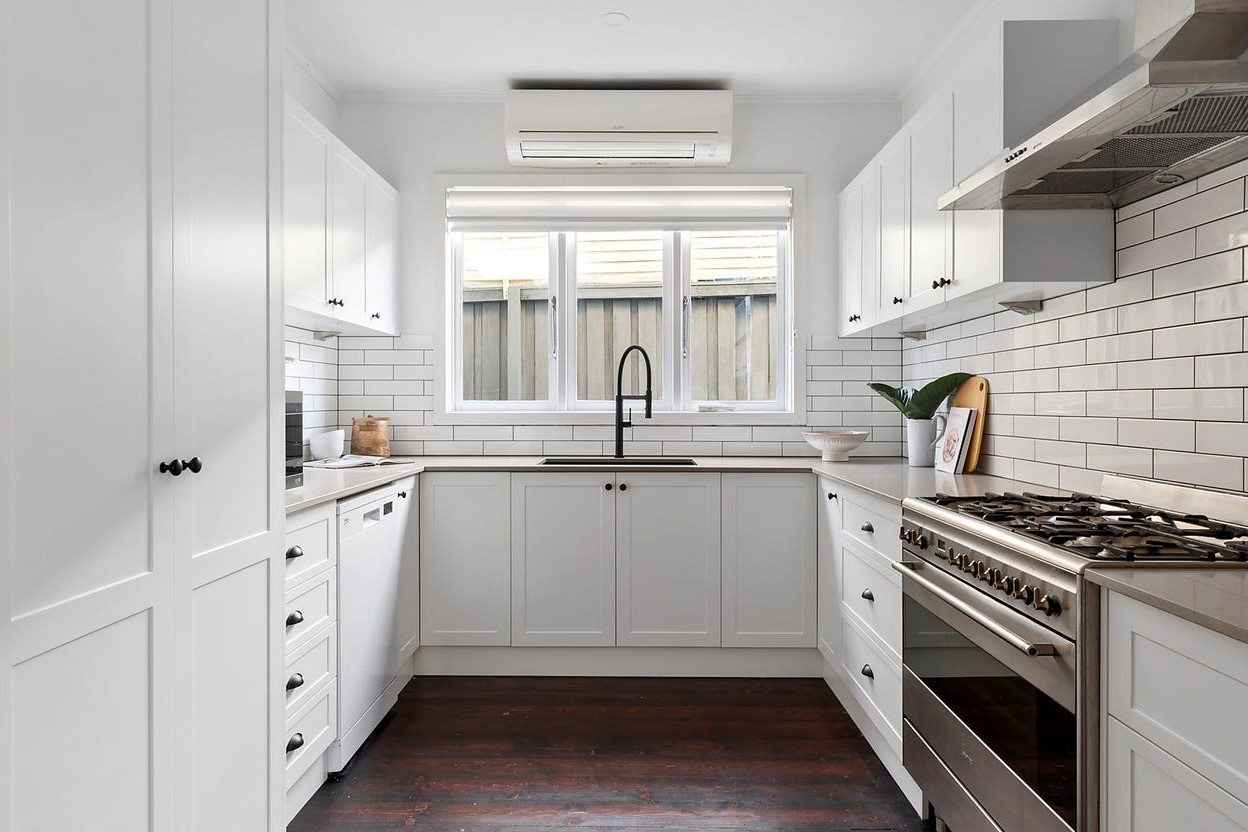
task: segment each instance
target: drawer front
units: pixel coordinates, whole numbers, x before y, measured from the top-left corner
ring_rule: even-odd
[[[891,560],[899,560],[901,556],[901,543],[898,536],[900,531],[900,510],[886,513],[877,501],[865,499],[863,495],[842,488],[840,497],[842,504],[844,534]]]
[[[900,664],[901,598],[900,584],[879,560],[876,554],[862,555],[849,546],[843,546],[841,562],[843,571],[841,583],[841,593],[845,607],[852,611],[892,652],[894,661]]]
[[[285,734],[285,785],[288,789],[330,746],[334,738],[334,727],[337,721],[337,698],[335,686],[331,684],[321,697],[308,705],[289,726]]]
[[[287,720],[294,716],[303,706],[320,694],[336,674],[336,627],[330,626],[321,637],[315,639],[294,653],[288,660],[284,674],[286,713]]]
[[[290,591],[282,614],[284,623],[286,656],[290,656],[334,620],[336,607],[335,592],[336,581],[332,569]]]
[[[289,590],[335,563],[335,516],[333,502],[287,518],[287,529],[284,541],[285,575],[285,587]]]
[[[1107,707],[1110,714],[1240,800],[1248,803],[1248,678],[1248,645],[1111,591],[1108,596],[1104,635],[1105,645]]]
[[[854,694],[877,727],[897,752],[901,751],[901,730],[902,712],[900,671],[860,630],[852,619],[847,619],[843,631],[844,667]]]

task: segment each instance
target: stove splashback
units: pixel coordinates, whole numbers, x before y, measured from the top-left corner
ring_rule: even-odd
[[[1102,478],[1101,496],[1125,500],[1178,513],[1201,515],[1228,523],[1248,526],[1248,494],[1204,488],[1200,488],[1131,477],[1107,474]]]

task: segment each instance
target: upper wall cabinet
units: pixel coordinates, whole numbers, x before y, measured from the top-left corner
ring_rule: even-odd
[[[398,192],[297,103],[285,99],[283,185],[285,296],[288,323],[354,334],[397,334],[396,306],[398,234]]]
[[[1113,220],[1111,211],[939,211],[939,197],[991,159],[1034,133],[1113,67],[1117,59],[1117,21],[1005,21],[983,42],[969,50],[949,85],[932,96],[843,192],[841,201],[842,269],[840,334],[849,335],[871,329],[920,330],[997,311],[1002,300],[1048,298],[1113,278]]]

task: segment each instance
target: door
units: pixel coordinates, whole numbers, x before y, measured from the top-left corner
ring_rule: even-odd
[[[511,644],[510,581],[510,475],[498,472],[447,472],[422,475],[420,494],[420,590],[421,640],[423,645],[476,645],[505,646]]]
[[[913,120],[910,131],[910,264],[908,306],[915,310],[928,308],[944,301],[944,289],[951,277],[953,265],[953,234],[954,212],[939,210],[937,206],[941,196],[953,187],[953,95],[945,92],[937,94]]]
[[[537,473],[512,476],[512,644],[519,646],[615,646],[616,611],[615,568],[616,503],[615,476],[608,473]]]
[[[814,480],[809,474],[723,474],[722,479],[722,602],[723,622],[722,643],[724,647],[816,647],[817,604],[817,582],[816,523],[812,510]]]
[[[328,253],[329,249],[328,177],[330,140],[325,130],[297,105],[287,99],[283,124],[283,198],[282,203],[284,304],[320,314],[331,315]]]
[[[840,562],[841,530],[841,515],[838,482],[820,477],[816,497],[819,525],[817,542],[818,560],[817,569],[818,575],[817,604],[818,626],[818,647],[827,662],[836,665],[841,643]]]
[[[371,175],[368,182],[366,221],[365,227],[367,255],[365,267],[365,296],[368,326],[383,332],[398,334],[396,300],[398,257],[398,204],[397,193],[377,175]]]
[[[334,316],[341,320],[367,326],[365,277],[366,267],[366,227],[368,192],[368,171],[360,161],[336,144],[331,147],[330,231],[331,235],[331,298],[335,301]]]
[[[876,321],[895,319],[903,312],[908,283],[909,253],[908,205],[909,197],[909,153],[908,138],[905,133],[898,133],[879,156],[880,196],[880,234],[879,274],[876,297]]]
[[[409,659],[419,646],[420,605],[419,542],[420,519],[419,502],[419,478],[413,477],[396,482],[399,499],[395,506],[400,530],[401,547],[399,579],[397,598],[398,607],[395,620],[394,651],[394,664],[396,671]]]
[[[863,308],[863,194],[861,182],[856,181],[841,192],[839,205],[840,217],[840,233],[839,237],[840,253],[840,287],[839,332],[844,335],[857,331],[861,326]]]
[[[617,644],[621,646],[719,646],[721,621],[720,558],[720,474],[705,473],[652,473],[627,471],[618,475],[616,559]]]
[[[861,223],[861,261],[860,300],[862,320],[855,323],[859,330],[874,325],[879,319],[876,308],[879,290],[881,247],[881,176],[878,164],[872,163],[861,175],[862,202]]]

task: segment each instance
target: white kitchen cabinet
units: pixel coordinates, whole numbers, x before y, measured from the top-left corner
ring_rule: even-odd
[[[845,334],[852,334],[867,326],[870,315],[864,321],[864,313],[868,312],[863,299],[865,280],[863,276],[863,254],[864,250],[863,231],[864,216],[863,205],[863,185],[860,177],[842,191],[839,198],[840,246],[840,331]]]
[[[511,644],[510,475],[502,472],[439,472],[422,475],[420,493],[420,632],[422,645],[484,645],[503,646]]]
[[[401,532],[401,556],[394,637],[394,665],[397,670],[407,662],[420,645],[420,529],[419,476],[399,481],[397,493],[400,501],[396,504]]]
[[[283,255],[287,281],[285,297],[287,323],[351,334],[397,334],[397,303],[398,201],[395,189],[302,107],[287,96],[285,100],[284,147],[288,157],[283,167],[284,221]]]
[[[721,596],[720,474],[714,473],[665,473],[625,471],[617,476],[616,598],[617,620],[616,643],[621,646],[720,646]]]
[[[840,499],[839,495],[840,483],[827,477],[819,477],[816,497],[818,517],[817,613],[818,648],[826,661],[836,666],[841,647],[840,560],[840,548],[842,540]]]
[[[281,428],[281,298],[268,217],[278,204],[280,148],[268,144],[281,130],[279,82],[283,17],[264,0],[121,0],[111,3],[4,3],[0,106],[6,173],[0,184],[0,293],[6,324],[0,330],[0,401],[24,403],[0,420],[0,529],[0,570],[6,582],[0,605],[0,802],[14,829],[67,829],[89,818],[96,829],[266,830],[280,827],[281,759],[270,752],[283,731],[280,550],[282,521]],[[32,435],[80,436],[86,407],[97,441],[85,466],[80,443],[31,443]],[[49,495],[64,494],[66,471],[74,472],[72,511]]]
[[[512,644],[518,646],[614,646],[616,615],[615,566],[616,504],[615,475],[611,473],[541,473],[512,475],[512,553],[511,590]]]
[[[816,647],[817,609],[817,583],[816,520],[812,512],[813,484],[810,474],[722,474],[722,645],[726,647]]]
[[[909,273],[906,293],[907,309],[922,308],[944,301],[944,289],[953,271],[955,221],[959,219],[955,212],[939,211],[938,199],[953,186],[953,97],[947,92],[938,92],[914,118],[907,132],[910,156],[909,243]]]
[[[907,292],[910,263],[909,236],[909,194],[910,190],[909,137],[906,131],[895,135],[878,156],[880,185],[879,256],[878,281],[875,291],[875,320],[885,320],[896,317],[903,310]]]

